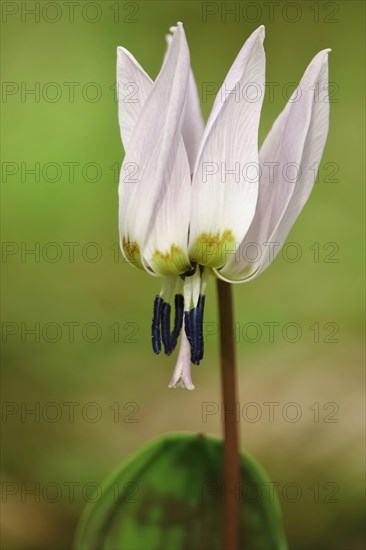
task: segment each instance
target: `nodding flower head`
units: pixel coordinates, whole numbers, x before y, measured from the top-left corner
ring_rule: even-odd
[[[284,109],[273,125],[262,146],[258,152],[258,130],[264,93],[265,77],[264,26],[260,27],[248,38],[231,67],[217,95],[206,126],[203,121],[196,84],[190,65],[190,55],[182,23],[178,23],[167,37],[167,51],[159,74],[154,82],[126,49],[119,47],[117,51],[118,115],[125,156],[121,170],[119,188],[119,229],[122,254],[128,262],[152,275],[163,277],[162,290],[154,299],[152,327],[152,345],[154,353],[172,354],[181,334],[180,350],[170,387],[182,386],[193,390],[189,364],[199,365],[204,353],[203,323],[206,287],[210,274],[231,283],[246,282],[256,277],[267,268],[278,252],[311,193],[316,175],[313,167],[319,165],[327,137],[329,113],[328,88],[328,49],[320,52],[314,57]],[[252,244],[258,250],[254,260],[246,252]]]

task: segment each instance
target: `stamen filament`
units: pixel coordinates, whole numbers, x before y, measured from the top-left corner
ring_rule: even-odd
[[[162,288],[160,292],[160,297],[164,297],[164,301],[169,302],[171,301],[171,298],[175,288],[177,281],[177,277],[173,276],[168,276],[170,277],[165,277],[164,280]]]
[[[192,294],[192,298],[193,306],[196,307],[197,305],[200,293],[201,281],[201,277],[200,270],[196,268],[196,271],[192,277],[191,276]]]

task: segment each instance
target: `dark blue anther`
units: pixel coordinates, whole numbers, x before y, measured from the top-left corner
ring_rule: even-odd
[[[203,325],[204,315],[205,299],[205,295],[200,295],[199,298],[197,306],[200,314],[199,336],[199,348],[198,357],[199,361],[203,359],[204,351],[204,346]]]
[[[170,327],[170,323],[171,307],[169,303],[163,302],[161,314],[161,327],[162,341],[164,346],[164,350],[165,354],[169,355],[172,353],[171,340]]]
[[[153,312],[153,316],[151,332],[152,336],[152,345],[154,353],[159,354],[161,351],[160,325],[161,319],[161,314],[163,302],[162,298],[158,294],[154,300]]]
[[[194,307],[190,312],[191,336],[191,362],[194,364],[199,365],[200,361],[200,355],[202,354],[203,336],[201,328],[201,313],[198,307]]]
[[[175,294],[175,311],[174,326],[173,330],[171,334],[171,347],[172,351],[175,349],[179,335],[180,334],[183,322],[184,302],[184,297],[180,294]]]
[[[184,313],[184,318],[185,332],[187,337],[190,344],[191,346],[191,323],[190,312],[186,311]]]
[[[194,364],[199,365],[201,360],[203,359],[204,351],[203,318],[205,303],[205,296],[200,294],[197,306],[189,311],[184,313],[185,323],[185,329],[191,348],[191,362]]]

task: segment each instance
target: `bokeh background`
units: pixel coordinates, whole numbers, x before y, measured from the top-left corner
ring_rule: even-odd
[[[265,98],[260,131],[261,142],[316,51],[330,47],[330,79],[332,83],[331,130],[312,197],[288,238],[294,244],[256,281],[235,287],[242,445],[261,462],[278,488],[291,549],[362,549],[363,481],[363,242],[364,2],[255,2],[141,1],[131,2],[80,2],[72,9],[63,2],[2,2],[2,193],[3,277],[2,294],[3,406],[2,429],[2,549],[70,549],[76,523],[95,486],[126,457],[156,436],[179,429],[220,434],[222,430],[215,285],[211,280],[208,291],[206,359],[193,373],[195,392],[167,389],[175,358],[155,357],[149,347],[152,300],[161,282],[126,265],[118,255],[117,210],[118,165],[123,158],[114,95],[116,47],[121,44],[130,50],[153,78],[158,74],[165,48],[164,34],[178,19],[184,23],[206,119],[215,96],[202,97],[207,82],[219,86],[246,37],[260,24],[266,24],[267,81],[275,83],[273,96]],[[269,402],[275,403],[273,416],[269,416]],[[273,339],[269,334],[270,323],[275,323]]]

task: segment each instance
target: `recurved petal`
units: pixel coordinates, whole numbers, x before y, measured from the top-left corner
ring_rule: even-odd
[[[118,109],[118,115],[120,130],[123,145],[126,152],[133,131],[144,104],[154,83],[131,53],[123,47],[117,47],[117,87]]]
[[[178,24],[165,62],[144,104],[131,137],[122,167],[119,187],[120,205],[120,233],[125,255],[129,257],[131,249],[135,254],[137,263],[161,275],[183,272],[189,265],[187,250],[187,240],[191,189],[189,165],[180,131],[181,118],[186,97],[189,73],[189,51],[182,25]]]
[[[263,46],[264,28],[260,27],[248,39],[239,53],[224,82],[215,100],[204,134],[193,179],[189,253],[191,259],[210,267],[218,268],[223,266],[241,241],[248,229],[254,215],[258,189],[258,128],[264,93],[265,57]]]
[[[250,279],[258,275],[271,263],[281,248],[290,230],[308,199],[314,184],[316,174],[323,152],[327,136],[329,123],[328,72],[328,54],[330,49],[320,52],[314,57],[304,74],[298,87],[293,94],[282,113],[278,117],[264,142],[260,152],[261,175],[257,208],[253,221],[236,254],[220,273],[222,277],[239,282]]]

